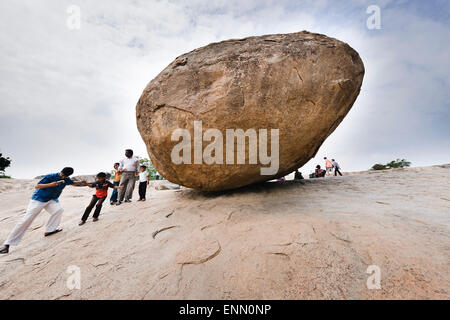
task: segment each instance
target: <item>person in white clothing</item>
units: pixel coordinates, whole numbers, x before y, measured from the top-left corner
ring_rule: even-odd
[[[119,172],[122,174],[119,186],[124,187],[121,189],[119,189],[119,198],[117,204],[118,206],[125,200],[125,202],[131,202],[132,195],[135,187],[136,177],[138,176],[138,172],[140,164],[138,159],[133,156],[133,150],[127,149],[125,153],[126,158],[119,162]]]
[[[25,214],[8,236],[7,240],[4,242],[4,246],[0,248],[0,253],[5,254],[9,252],[9,247],[12,245],[18,245],[27,230],[39,213],[44,209],[51,215],[45,227],[45,236],[50,236],[63,230],[58,228],[62,216],[63,210],[58,200],[59,197],[66,185],[76,185],[85,186],[87,185],[86,181],[76,182],[68,177],[73,173],[73,168],[66,167],[59,173],[49,174],[44,176],[35,187],[35,191],[32,196]]]
[[[149,176],[147,172],[147,167],[144,165],[143,164],[140,168],[139,177],[139,195],[140,199],[137,201],[145,201],[146,199],[146,192],[147,186],[149,183]]]

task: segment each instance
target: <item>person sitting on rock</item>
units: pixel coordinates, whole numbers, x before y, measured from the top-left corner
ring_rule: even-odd
[[[110,181],[106,180],[106,175],[103,171],[97,174],[97,180],[93,183],[87,185],[92,188],[96,188],[96,192],[93,196],[90,203],[86,209],[83,215],[79,224],[80,226],[84,224],[88,218],[91,211],[96,204],[96,208],[93,215],[93,222],[97,221],[102,207],[102,205],[106,198],[107,198],[108,188],[119,189],[123,189],[123,186],[117,186],[113,185]]]
[[[296,169],[294,175],[294,180],[301,180],[305,178],[303,177],[301,172],[298,171],[298,169]]]
[[[36,184],[35,189],[25,214],[15,227],[11,232],[0,251],[1,254],[5,254],[9,252],[10,245],[18,245],[27,230],[39,213],[44,209],[51,215],[46,225],[44,236],[50,236],[63,230],[58,228],[62,216],[63,210],[58,200],[58,199],[66,185],[81,186],[87,186],[86,181],[75,182],[68,177],[73,174],[74,170],[70,167],[64,167],[60,173],[47,174]]]
[[[320,165],[318,165],[316,166],[315,175],[314,173],[315,177],[316,178],[325,177],[326,172],[323,168],[322,170]]]

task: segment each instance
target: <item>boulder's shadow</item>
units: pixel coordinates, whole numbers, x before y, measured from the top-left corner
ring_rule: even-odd
[[[178,191],[184,196],[188,197],[192,197],[215,198],[225,196],[225,197],[229,196],[238,195],[267,193],[279,191],[291,191],[297,188],[314,184],[330,184],[332,185],[339,184],[341,179],[305,179],[301,180],[291,180],[276,182],[268,181],[249,185],[234,189],[227,190],[221,191],[202,191],[188,188]]]

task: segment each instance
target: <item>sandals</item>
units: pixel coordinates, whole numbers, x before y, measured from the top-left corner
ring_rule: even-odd
[[[58,233],[62,231],[62,229],[57,229],[51,232],[46,232],[44,235],[45,237]]]

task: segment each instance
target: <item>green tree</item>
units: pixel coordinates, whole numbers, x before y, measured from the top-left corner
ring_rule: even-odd
[[[394,160],[386,164],[388,167],[389,168],[400,168],[409,167],[411,164],[411,162],[409,162],[404,159],[396,159],[394,162]]]
[[[412,163],[404,159],[396,159],[384,165],[382,164],[374,164],[370,170],[383,170],[397,168],[402,168],[409,167],[411,164]]]
[[[9,157],[3,157],[2,153],[0,153],[0,175],[3,175],[4,177],[4,172],[6,168],[10,167],[12,161],[11,160]]]
[[[375,166],[374,164],[370,170],[383,170],[387,169],[386,165],[380,164],[375,164]]]

